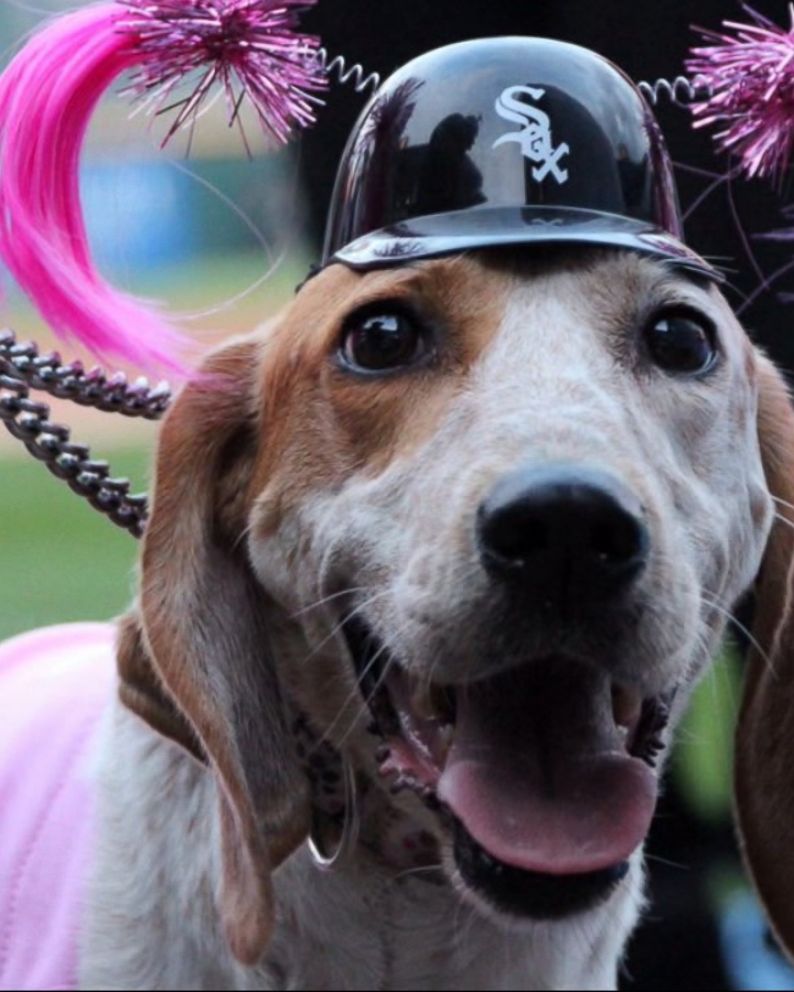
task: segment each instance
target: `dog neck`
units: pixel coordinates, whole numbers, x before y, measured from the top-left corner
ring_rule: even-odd
[[[365,772],[349,772],[339,752],[315,733],[306,717],[299,713],[290,722],[297,755],[310,782],[313,812],[312,841],[315,851],[334,852],[341,856],[354,857],[360,848],[386,871],[411,873],[429,884],[442,884],[440,857],[437,841],[422,819],[418,802],[412,803],[417,809],[401,808],[395,802],[396,792],[379,787]],[[354,851],[344,851],[346,840],[352,840]],[[346,790],[346,778],[350,784]]]
[[[250,970],[234,962],[219,927],[215,899],[219,884],[217,792],[212,776],[175,745],[158,736],[118,704],[106,728],[100,779],[100,816],[96,861],[89,893],[87,926],[82,936],[80,979],[82,987],[275,989],[279,988],[354,989],[612,987],[621,945],[636,920],[639,907],[627,901],[609,915],[596,913],[568,924],[539,925],[511,932],[462,901],[449,883],[428,884],[401,832],[403,820],[395,820],[395,861],[410,853],[408,868],[395,868],[383,847],[369,850],[370,829],[380,831],[381,804],[365,809],[362,834],[356,854],[331,873],[318,870],[305,844],[273,875],[279,916],[274,936],[261,964]],[[571,928],[570,940],[561,939],[560,927]]]

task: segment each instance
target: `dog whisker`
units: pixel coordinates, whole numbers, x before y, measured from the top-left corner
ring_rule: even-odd
[[[364,670],[356,679],[356,684],[341,706],[336,716],[321,738],[322,741],[331,743],[331,736],[350,705],[360,697],[360,687],[361,683],[369,673],[382,655],[387,650],[386,645],[382,645],[368,662]],[[364,699],[364,706],[369,706],[370,702],[381,686],[394,662],[390,658],[370,695]],[[351,724],[344,733],[337,747],[342,747],[347,741],[361,715],[366,710],[361,709],[355,714]]]
[[[363,700],[368,710],[372,702],[386,682],[393,668],[398,665],[397,659],[389,651],[389,656],[383,670],[369,694]],[[384,643],[367,665],[357,681],[359,686],[368,673],[384,652],[390,650]],[[357,717],[355,718],[343,736],[339,746],[345,744],[355,727]],[[338,720],[350,702],[350,697],[340,712]]]
[[[342,630],[345,624],[358,615],[359,612],[372,604],[386,594],[386,591],[381,591],[353,608],[349,613],[345,614],[342,618],[320,642],[315,646],[313,650],[303,658],[302,664],[306,664],[309,661]]]
[[[662,865],[668,867],[687,872],[692,871],[691,866],[682,864],[666,858],[645,852],[645,859]]]
[[[794,529],[794,522],[783,516],[782,514],[775,512],[774,515],[774,519],[779,522],[792,529]]]
[[[767,666],[770,672],[777,678],[777,673],[773,662],[769,655],[763,648],[750,630],[729,610],[724,609],[720,604],[709,600],[704,596],[703,601],[707,606],[715,610],[721,614],[735,627],[745,636],[758,653]]]
[[[391,881],[395,882],[404,878],[429,873],[436,873],[443,870],[443,864],[439,862],[435,864],[421,866],[417,866],[401,871],[395,875]]]
[[[349,588],[324,596],[318,600],[302,607],[300,609],[289,615],[290,620],[294,620],[335,600],[366,591],[365,587],[358,586]]]
[[[770,492],[770,496],[773,501],[781,506],[785,507],[794,511],[794,504],[791,503],[771,493]]]

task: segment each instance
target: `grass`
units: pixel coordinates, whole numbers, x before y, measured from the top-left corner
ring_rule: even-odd
[[[0,639],[31,628],[65,622],[108,619],[122,611],[131,599],[137,542],[130,535],[113,526],[35,461],[13,458],[0,460],[0,556],[3,578],[0,588]],[[114,474],[132,477],[136,490],[144,489],[149,458],[146,451],[126,449],[109,452]]]

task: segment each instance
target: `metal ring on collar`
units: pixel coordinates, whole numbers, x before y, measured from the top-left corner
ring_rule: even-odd
[[[350,762],[345,759],[343,763],[343,776],[345,796],[345,810],[341,836],[336,850],[330,856],[325,851],[321,834],[320,817],[317,813],[314,814],[308,840],[309,851],[314,862],[321,870],[329,872],[336,870],[339,866],[353,851],[357,844],[359,832],[359,819],[357,806],[355,772]]]

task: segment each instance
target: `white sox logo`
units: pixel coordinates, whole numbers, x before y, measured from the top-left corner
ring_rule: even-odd
[[[538,165],[532,170],[533,179],[540,182],[551,174],[561,186],[569,179],[568,170],[560,167],[560,160],[571,151],[567,142],[553,148],[551,134],[551,122],[549,116],[539,109],[517,98],[521,96],[527,96],[537,103],[545,93],[543,89],[521,86],[514,86],[505,89],[495,103],[496,112],[504,119],[511,122],[525,125],[523,130],[509,133],[502,136],[494,143],[493,148],[509,142],[519,142],[524,157]]]

